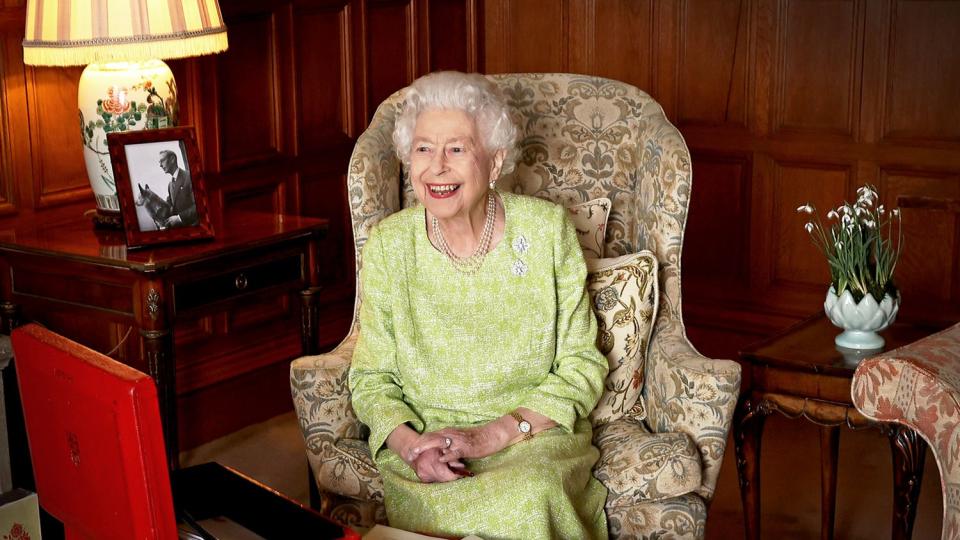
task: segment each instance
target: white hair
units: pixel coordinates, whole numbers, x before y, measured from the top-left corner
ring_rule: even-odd
[[[508,174],[514,169],[517,153],[515,146],[518,132],[510,117],[508,108],[495,85],[481,74],[469,74],[452,71],[433,72],[418,79],[405,91],[402,110],[396,121],[393,138],[398,158],[409,167],[413,136],[417,119],[421,113],[428,110],[452,109],[465,111],[474,120],[485,149],[492,154],[504,150],[504,156],[500,175]]]

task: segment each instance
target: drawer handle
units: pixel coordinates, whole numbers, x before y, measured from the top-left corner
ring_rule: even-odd
[[[239,290],[245,289],[248,285],[248,280],[246,276],[241,272],[235,279],[235,287]]]

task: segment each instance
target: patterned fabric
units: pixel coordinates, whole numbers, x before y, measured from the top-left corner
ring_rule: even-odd
[[[692,493],[658,502],[641,503],[630,506],[607,507],[608,524],[611,536],[623,540],[650,540],[659,539],[680,540],[704,538],[707,511],[704,499]]]
[[[656,274],[657,262],[651,251],[643,252],[612,259],[588,259],[587,289],[591,297],[591,304],[598,323],[597,347],[608,359],[610,372],[605,381],[604,392],[590,417],[594,426],[617,419],[633,408],[633,416],[642,420],[645,415],[642,401],[638,401],[643,384],[645,359],[658,302]]]
[[[369,448],[384,479],[387,513],[391,526],[445,536],[477,535],[486,538],[606,538],[605,489],[590,473],[600,453],[592,445],[588,417],[601,393],[608,363],[595,347],[596,326],[585,287],[587,272],[575,230],[563,208],[537,198],[501,193],[506,220],[502,239],[487,255],[477,273],[470,275],[455,271],[449,259],[434,247],[425,233],[423,207],[408,208],[379,223],[364,248],[360,321],[363,329],[354,352],[349,378],[353,407],[359,419],[370,428]],[[448,483],[423,483],[402,459],[384,446],[386,438],[399,425],[408,423],[419,432],[434,431],[450,426],[471,427],[491,422],[522,406],[553,419],[561,426],[487,457],[466,462],[476,476]],[[510,269],[522,260],[527,270],[519,275]]]
[[[568,208],[572,221],[577,232],[578,239],[582,249],[584,257],[588,259],[598,259],[603,257],[604,251],[604,240],[607,221],[611,204],[608,198],[599,198],[589,201],[573,205]]]
[[[853,377],[851,394],[853,403],[864,416],[876,421],[898,423],[915,431],[927,442],[939,467],[943,492],[943,539],[960,539],[960,323],[948,329],[911,344],[863,361],[858,367]]]
[[[668,433],[652,434],[641,421],[631,417],[626,417],[595,428],[594,441],[599,448],[602,456],[593,473],[608,489],[606,507],[631,506],[641,502],[660,501],[689,493],[696,489],[701,483],[701,465],[698,451],[690,437],[682,433]]]
[[[646,424],[652,433],[686,433],[698,447],[703,467],[702,482],[694,493],[660,502],[643,503],[630,513],[618,506],[607,511],[611,534],[624,537],[702,537],[706,503],[713,495],[741,380],[740,368],[734,361],[706,359],[690,346],[683,328],[680,289],[680,268],[683,234],[691,189],[690,155],[681,135],[666,119],[659,104],[637,88],[610,79],[566,74],[506,74],[490,76],[513,108],[520,133],[520,163],[511,176],[498,180],[501,189],[537,196],[568,206],[602,196],[611,200],[611,210],[606,229],[605,256],[616,257],[647,249],[657,255],[659,302],[646,363],[642,399],[647,411]],[[357,260],[373,226],[385,217],[417,202],[393,149],[391,134],[401,99],[401,91],[382,102],[366,131],[358,138],[350,164],[347,182]],[[310,438],[337,437],[341,419],[303,413],[298,408],[310,455]],[[297,394],[309,391],[309,386],[297,385],[295,369],[292,381],[295,402],[313,403]],[[355,317],[348,342],[360,331]],[[338,453],[323,454],[340,461]]]

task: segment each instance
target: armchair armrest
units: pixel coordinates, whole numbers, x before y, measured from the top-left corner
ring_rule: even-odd
[[[703,466],[702,485],[695,491],[709,502],[714,493],[741,385],[741,370],[739,364],[730,360],[718,360],[706,358],[695,350],[684,335],[681,327],[680,333],[664,333],[654,338],[649,351],[643,395],[647,411],[647,424],[653,432],[683,432],[690,436],[699,449]]]

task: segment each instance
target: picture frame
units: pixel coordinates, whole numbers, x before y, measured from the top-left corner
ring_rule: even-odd
[[[108,134],[107,138],[128,249],[164,243],[214,237],[201,161],[194,128],[190,126],[115,133]]]

